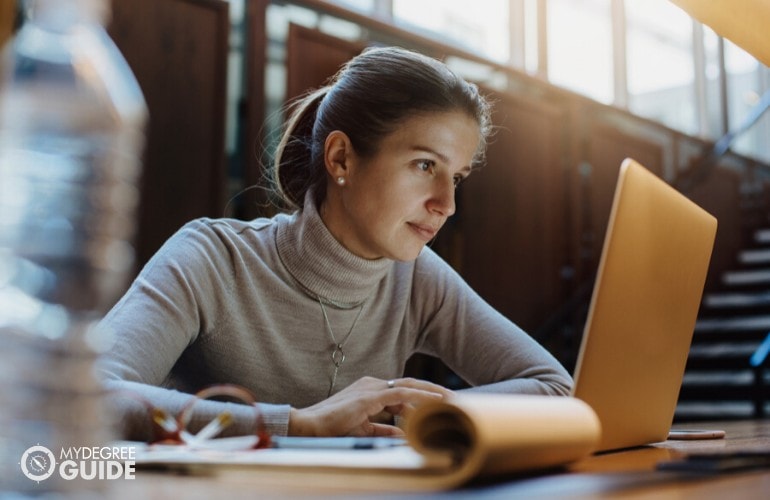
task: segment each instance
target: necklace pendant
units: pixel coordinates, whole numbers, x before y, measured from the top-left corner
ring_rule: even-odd
[[[337,341],[330,323],[323,301],[319,295],[318,300],[323,316],[326,327],[333,343],[333,349],[331,356],[334,368],[327,397],[330,397],[334,389],[339,369],[344,362],[346,357],[343,347],[350,338],[361,315],[364,305],[363,301],[358,307],[358,312],[351,325],[345,338],[340,342]]]
[[[331,396],[335,386],[336,382],[337,374],[339,367],[335,362],[335,366],[333,375],[330,384],[329,390],[327,396],[327,398]]]
[[[331,355],[332,360],[336,368],[339,368],[345,360],[346,356],[341,344],[337,344]]]

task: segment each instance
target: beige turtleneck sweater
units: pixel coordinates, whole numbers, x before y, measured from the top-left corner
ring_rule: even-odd
[[[106,386],[115,392],[110,400],[123,425],[123,438],[149,439],[150,423],[146,409],[122,391],[131,391],[157,406],[174,413],[179,411],[195,390],[217,382],[244,385],[256,395],[269,430],[279,436],[287,433],[290,406],[302,408],[326,399],[334,367],[331,356],[334,346],[318,299],[323,300],[336,341],[342,343],[360,309],[360,317],[344,346],[346,357],[337,374],[335,393],[365,375],[386,379],[401,377],[408,357],[418,352],[437,356],[476,390],[504,392],[566,395],[573,381],[563,367],[528,335],[488,305],[435,253],[426,247],[415,261],[366,260],[349,253],[327,230],[310,199],[302,212],[251,221],[200,219],[186,225],[168,241],[148,263],[128,291],[101,323],[114,336],[114,344],[102,360],[101,369]],[[253,425],[254,411],[241,405],[229,405],[236,416],[235,432],[246,431]],[[222,410],[222,403],[196,404],[196,414],[203,420]]]

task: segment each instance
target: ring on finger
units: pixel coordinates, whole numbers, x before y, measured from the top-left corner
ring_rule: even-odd
[[[396,381],[393,379],[391,379],[387,381],[387,388],[390,389],[395,388]]]

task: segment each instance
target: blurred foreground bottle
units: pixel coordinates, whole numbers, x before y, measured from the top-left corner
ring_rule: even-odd
[[[103,28],[110,10],[108,0],[24,0],[26,21],[4,50],[0,67],[0,492],[39,493],[49,491],[89,492],[105,487],[102,480],[64,479],[60,475],[61,449],[104,445],[112,438],[110,422],[103,410],[103,390],[93,370],[106,336],[96,330],[96,323],[123,290],[133,268],[132,238],[147,110],[133,73]]]

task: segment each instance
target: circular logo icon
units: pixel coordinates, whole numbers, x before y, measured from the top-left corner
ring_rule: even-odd
[[[54,454],[47,448],[38,444],[29,448],[23,453],[20,464],[22,471],[27,478],[39,482],[49,478],[53,474],[56,464]]]

